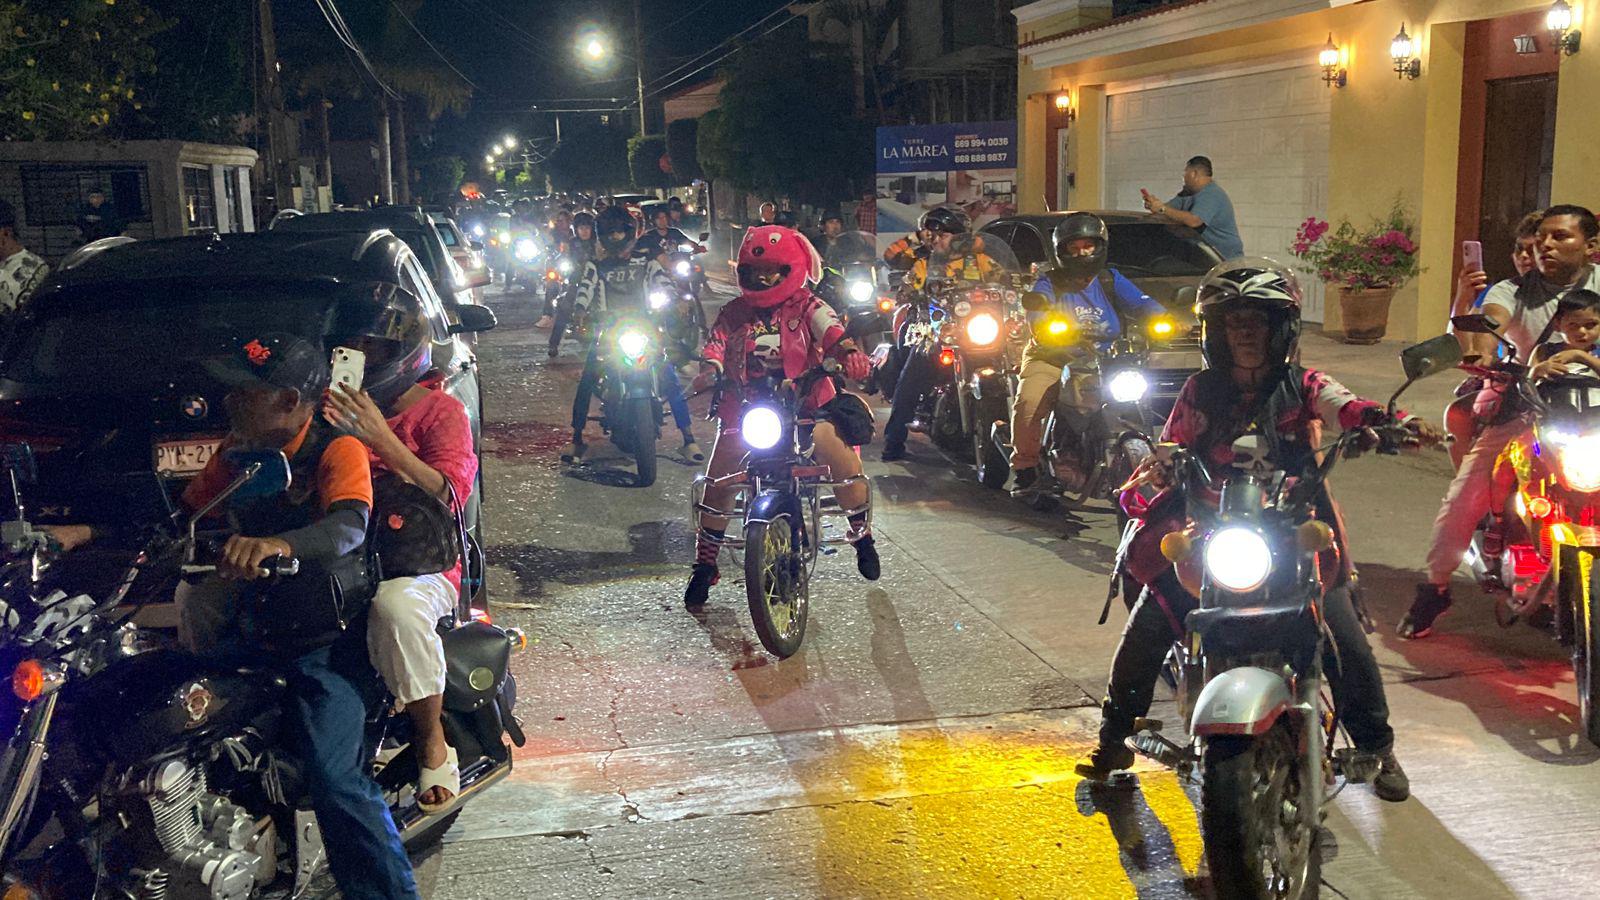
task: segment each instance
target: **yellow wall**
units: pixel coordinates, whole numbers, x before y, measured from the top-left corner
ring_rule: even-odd
[[[1301,53],[1313,60],[1330,33],[1346,53],[1349,81],[1331,97],[1328,217],[1362,223],[1387,211],[1398,196],[1416,219],[1425,273],[1398,293],[1391,314],[1389,335],[1406,340],[1442,332],[1454,257],[1454,225],[1465,21],[1501,16],[1546,5],[1486,0],[1376,0],[1036,72],[1025,54],[1019,60],[1019,93],[1026,99],[1069,87],[1079,110],[1069,145],[1067,169],[1076,171],[1075,206],[1093,206],[1101,199],[1104,84],[1231,65]],[[1593,136],[1593,98],[1600,95],[1600,48],[1599,44],[1563,61],[1560,77],[1553,200],[1600,206],[1600,141]],[[1399,79],[1392,70],[1388,45],[1403,21],[1419,45],[1423,68],[1420,80]],[[1042,126],[1038,127],[1040,142],[1020,149],[1036,163],[1019,171],[1019,195],[1024,209],[1037,209],[1044,189]],[[1338,328],[1337,304],[1329,299],[1325,328]],[[1034,136],[1031,105],[1026,106],[1020,133]],[[1575,6],[1578,19],[1594,21],[1587,8],[1600,2],[1587,0]]]

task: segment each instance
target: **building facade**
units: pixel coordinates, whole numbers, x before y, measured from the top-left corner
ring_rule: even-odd
[[[1041,0],[1015,10],[1019,31],[1019,197],[1023,208],[1139,208],[1141,187],[1164,198],[1176,193],[1185,159],[1204,154],[1235,204],[1247,252],[1288,259],[1297,225],[1309,216],[1364,223],[1401,201],[1416,219],[1424,273],[1397,295],[1390,316],[1390,336],[1409,339],[1441,333],[1464,240],[1482,240],[1492,276],[1508,273],[1511,227],[1524,212],[1558,201],[1600,207],[1600,143],[1584,131],[1600,79],[1600,48],[1567,53],[1546,24],[1551,5],[1482,0],[1185,0],[1115,16],[1110,0]],[[1337,331],[1339,312],[1313,284],[1307,317]],[[1570,30],[1581,33],[1587,4],[1574,8]],[[1395,56],[1401,28],[1410,40],[1410,54]]]

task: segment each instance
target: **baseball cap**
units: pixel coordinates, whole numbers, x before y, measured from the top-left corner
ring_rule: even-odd
[[[298,390],[304,398],[316,398],[327,388],[330,378],[328,363],[320,346],[296,335],[282,332],[267,332],[257,335],[246,335],[235,339],[232,348],[223,355],[208,360],[203,364],[208,373],[230,388],[267,387]]]

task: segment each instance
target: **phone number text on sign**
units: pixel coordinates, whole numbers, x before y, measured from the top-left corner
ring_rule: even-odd
[[[955,164],[966,164],[996,162],[1006,162],[1010,158],[1008,153],[977,154],[955,154],[954,159]]]

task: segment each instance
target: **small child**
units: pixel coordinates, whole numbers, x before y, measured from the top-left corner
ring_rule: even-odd
[[[1571,291],[1559,301],[1553,325],[1564,337],[1564,342],[1548,342],[1536,348],[1531,359],[1533,369],[1529,376],[1536,381],[1563,374],[1580,374],[1600,377],[1600,357],[1596,357],[1596,344],[1600,342],[1600,293],[1584,289]]]

